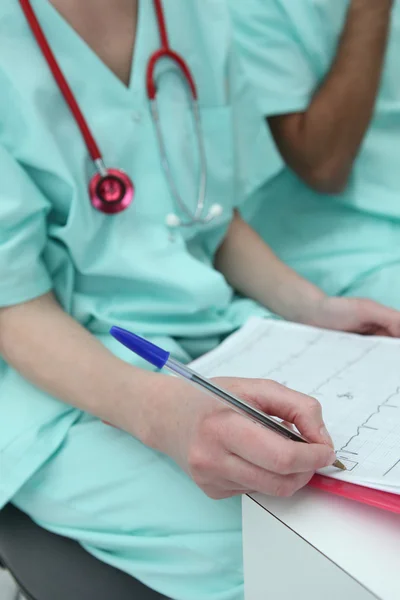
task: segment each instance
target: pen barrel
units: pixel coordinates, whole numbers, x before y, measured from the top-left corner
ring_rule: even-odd
[[[245,401],[237,397],[208,379],[205,378],[188,367],[170,357],[164,366],[172,372],[184,378],[198,389],[224,404],[242,415],[276,433],[291,440],[307,443],[307,440],[281,423],[270,416],[257,409]]]
[[[191,381],[193,375],[196,375],[196,373],[190,369],[190,368],[176,360],[170,356],[165,364],[165,368],[173,373],[178,375],[190,381]]]

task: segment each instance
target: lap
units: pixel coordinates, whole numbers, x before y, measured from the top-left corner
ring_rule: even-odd
[[[240,498],[217,502],[206,497],[185,474],[168,458],[144,446],[129,435],[114,429],[87,415],[83,417],[71,428],[61,448],[25,484],[12,501],[45,528],[77,540],[89,551],[101,559],[127,572],[170,597],[185,600],[242,600],[243,594],[242,555]]]

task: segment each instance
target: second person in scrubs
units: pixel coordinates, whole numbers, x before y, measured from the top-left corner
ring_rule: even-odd
[[[268,123],[282,159],[282,173],[261,190],[253,202],[258,208],[252,223],[279,255],[299,272],[325,289],[326,293],[368,297],[400,309],[400,170],[399,153],[400,127],[400,2],[391,0],[249,0],[245,3],[230,0],[236,35],[246,72],[256,93],[259,107]]]

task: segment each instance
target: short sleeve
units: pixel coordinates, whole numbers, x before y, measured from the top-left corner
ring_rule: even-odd
[[[52,287],[51,280],[43,261],[42,256],[46,243],[47,236],[46,229],[46,215],[50,204],[33,183],[24,169],[8,152],[5,148],[0,145],[0,307],[8,306],[28,301],[49,291]]]
[[[264,116],[268,116],[298,112],[306,109],[318,83],[318,79],[313,69],[302,42],[299,21],[308,20],[307,3],[298,3],[288,0],[287,7],[283,0],[228,0],[232,16],[235,39],[242,57],[247,77],[255,89],[258,105]]]

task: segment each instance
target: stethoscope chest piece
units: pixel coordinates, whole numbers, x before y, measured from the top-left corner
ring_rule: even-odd
[[[107,169],[106,174],[96,173],[91,179],[89,185],[89,193],[92,206],[96,209],[106,214],[116,214],[122,212],[132,203],[134,196],[134,187],[132,182],[128,176],[122,171],[118,169]]]

